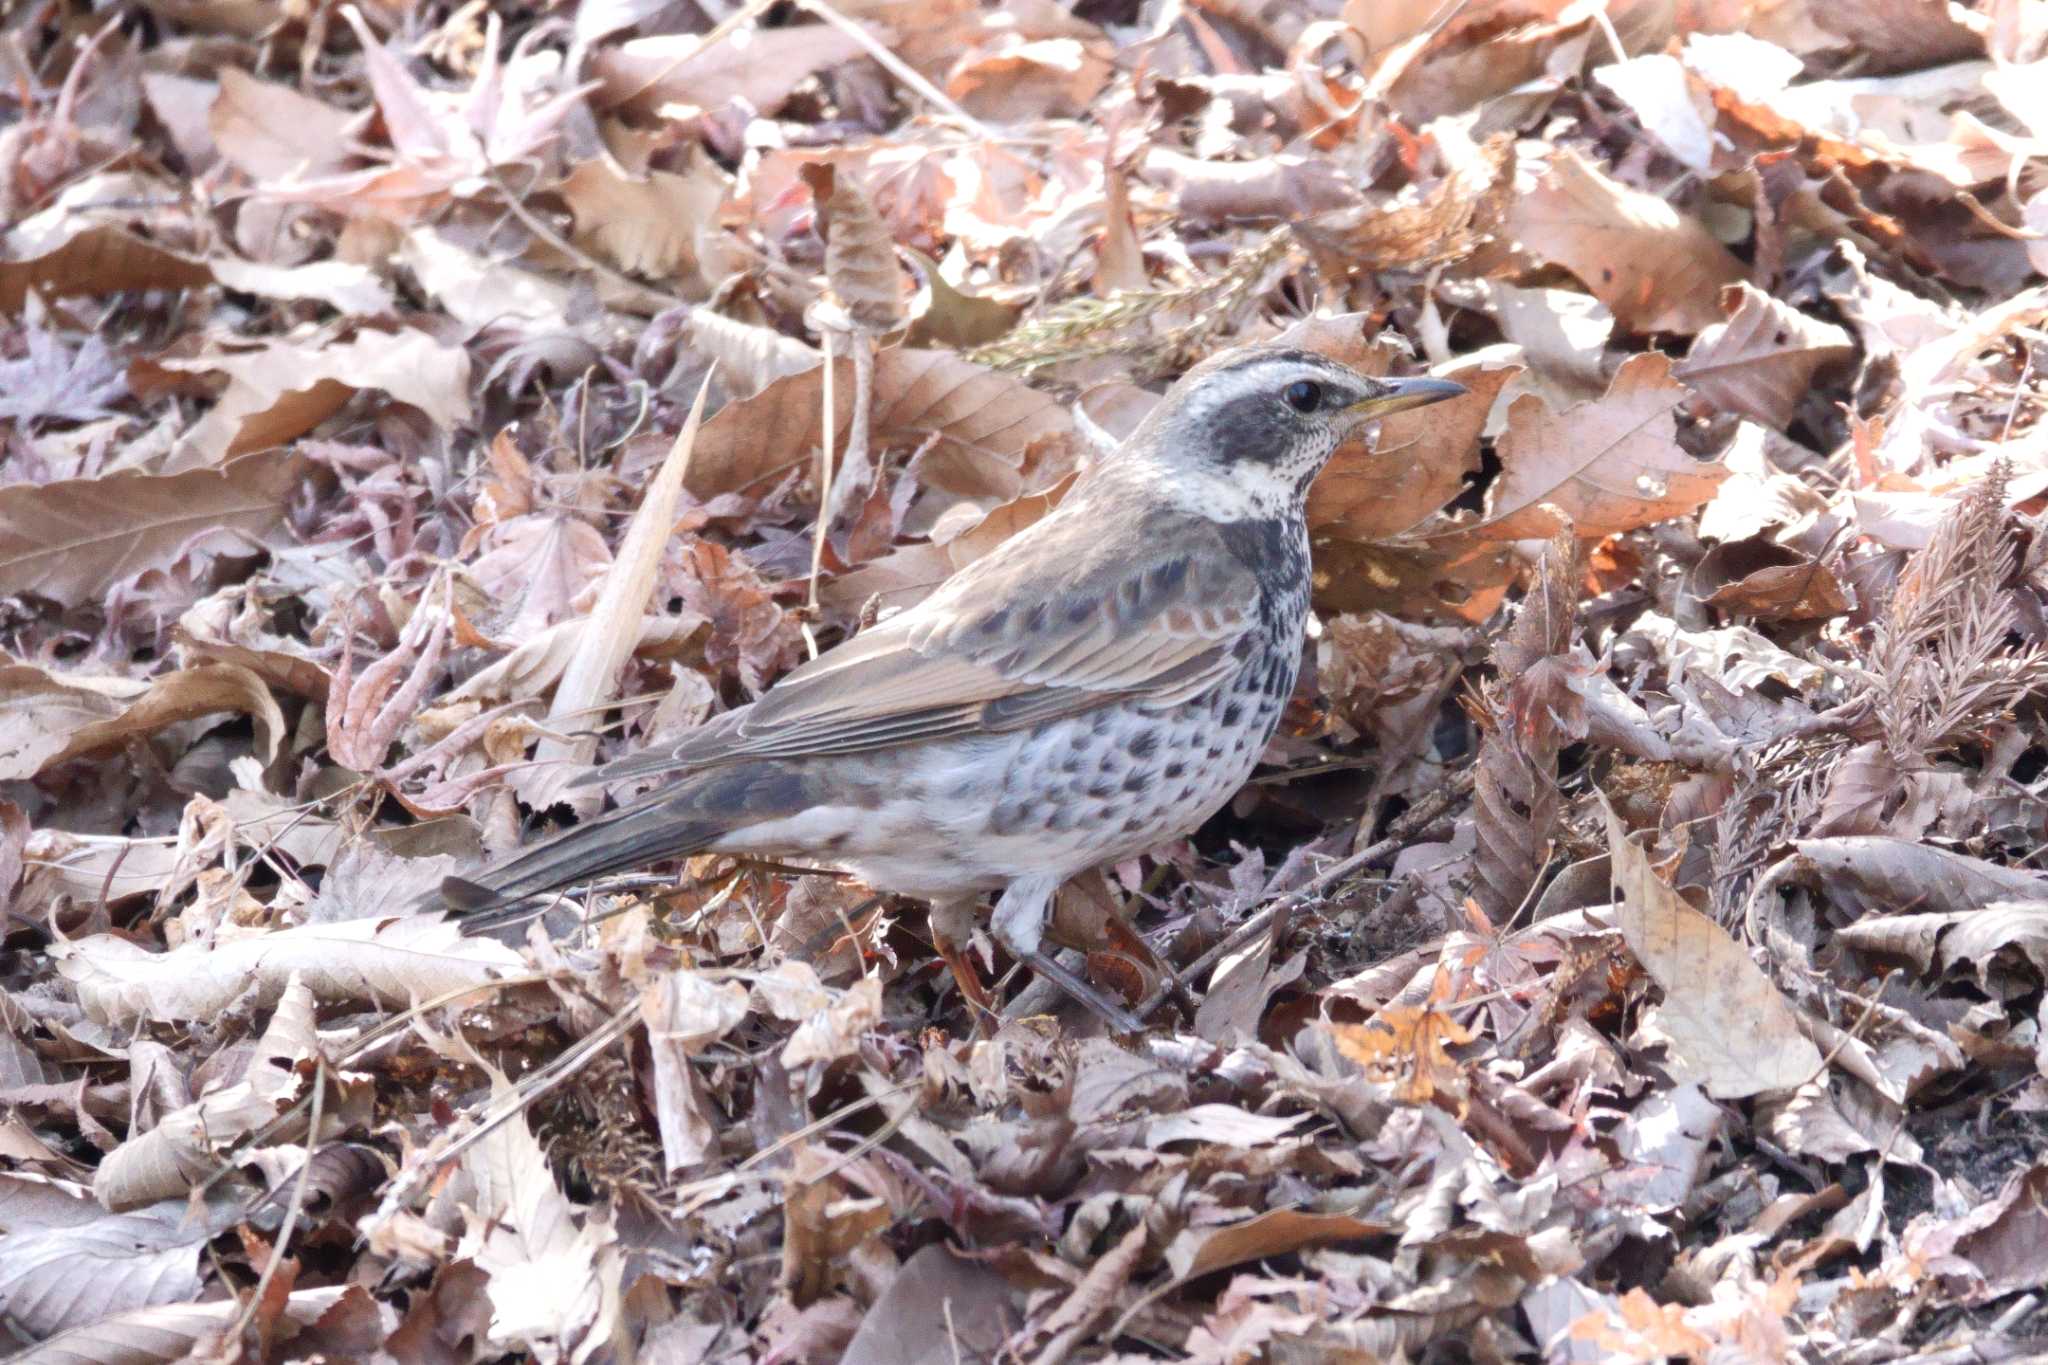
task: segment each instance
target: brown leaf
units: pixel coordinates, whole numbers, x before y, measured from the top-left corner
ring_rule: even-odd
[[[800,168],[800,176],[812,192],[817,207],[818,228],[826,243],[825,268],[832,296],[856,324],[878,334],[891,332],[901,323],[905,304],[902,277],[889,231],[851,170],[826,162],[808,162]]]
[[[151,289],[192,289],[211,283],[214,277],[207,266],[112,226],[92,226],[70,233],[59,244],[47,246],[34,255],[0,263],[0,311],[12,316],[20,313],[31,290],[46,299],[102,295]]]
[[[1214,1228],[1189,1228],[1178,1235],[1164,1253],[1168,1265],[1179,1279],[1189,1279],[1244,1262],[1288,1255],[1309,1247],[1398,1235],[1399,1229],[1344,1214],[1318,1213],[1295,1209],[1273,1209],[1245,1220]]]
[[[556,188],[576,220],[576,242],[629,273],[676,284],[692,297],[702,297],[720,282],[704,275],[700,234],[718,232],[717,217],[729,191],[729,177],[704,155],[692,156],[684,173],[655,169],[634,180],[619,173],[609,158],[594,158],[578,165]]]
[[[69,604],[90,600],[149,569],[167,568],[190,554],[247,553],[256,547],[285,542],[287,501],[304,473],[304,463],[286,451],[250,456],[218,468],[168,475],[130,475],[0,487],[0,594],[30,592]]]
[[[1506,228],[1533,252],[1570,270],[1613,312],[1620,326],[1635,332],[1696,332],[1720,321],[1720,289],[1745,279],[1744,266],[1704,228],[1661,199],[1625,187],[1569,149],[1556,150],[1534,191],[1516,197]]]
[[[1522,371],[1515,367],[1456,362],[1428,373],[1463,383],[1470,392],[1432,407],[1428,418],[1418,409],[1382,420],[1374,443],[1352,442],[1341,447],[1309,490],[1308,519],[1312,534],[1319,539],[1384,540],[1415,530],[1461,492],[1467,476],[1480,470],[1480,436],[1500,390]]]
[[[992,342],[1013,328],[1021,311],[1019,306],[963,292],[948,281],[934,261],[914,248],[905,247],[904,252],[912,259],[923,282],[927,301],[914,318],[904,344],[910,347],[940,347],[966,350]]]
[[[1796,1011],[1733,938],[1714,921],[1691,907],[1656,873],[1647,854],[1632,841],[1610,808],[1605,811],[1613,879],[1623,898],[1616,908],[1617,920],[1630,949],[1663,991],[1662,1024],[1682,1075],[1699,1080],[1714,1098],[1737,1098],[1801,1086],[1822,1071],[1823,1057],[1803,1032]]]
[[[1719,463],[1698,461],[1677,445],[1674,411],[1688,395],[1671,377],[1669,357],[1653,352],[1633,357],[1619,369],[1606,395],[1554,413],[1534,394],[1516,399],[1508,413],[1507,428],[1496,443],[1503,471],[1489,493],[1486,518],[1471,534],[1486,540],[1524,539],[1551,533],[1553,518],[1542,504],[1551,504],[1572,520],[1582,538],[1597,539],[1685,514],[1709,500],[1729,471]]]
[[[920,446],[932,442],[925,456],[927,483],[971,496],[1015,496],[1023,490],[1028,467],[1027,450],[1040,439],[1071,434],[1071,419],[1059,403],[1007,374],[985,369],[948,352],[889,348],[875,355],[871,438],[876,452],[892,445]],[[760,485],[814,461],[822,438],[823,366],[776,381],[754,397],[727,405],[703,426],[688,477],[688,490],[701,501]],[[843,438],[853,410],[853,366],[849,360],[835,361],[835,431]],[[969,470],[979,482],[965,487]]]
[[[1439,971],[1427,1002],[1421,1005],[1390,1005],[1381,1009],[1367,1025],[1330,1024],[1339,1053],[1358,1063],[1373,1078],[1396,1086],[1396,1094],[1410,1103],[1428,1103],[1437,1095],[1459,1096],[1466,1088],[1461,1065],[1448,1049],[1474,1041],[1478,1033],[1459,1024],[1441,1005],[1452,978]]]
[[[346,342],[312,345],[291,340],[262,341],[250,346],[226,347],[190,360],[166,359],[158,363],[173,371],[226,374],[229,384],[211,410],[184,436],[170,458],[172,469],[206,467],[241,454],[280,446],[300,436],[338,411],[358,389],[377,389],[421,409],[435,425],[447,430],[470,421],[469,353],[418,330],[406,329],[391,334],[367,329]]]
[[[1391,269],[1418,271],[1460,259],[1471,252],[1511,200],[1515,163],[1513,139],[1501,133],[1477,149],[1465,141],[1465,153],[1451,171],[1417,196],[1395,202],[1378,202],[1311,217],[1296,227],[1301,239],[1349,271]]]
[[[130,739],[151,736],[179,722],[230,712],[250,715],[256,726],[264,763],[274,758],[284,733],[284,719],[267,686],[253,672],[229,663],[176,670],[157,679],[122,709],[68,731],[43,736],[60,740],[62,746],[36,768],[115,747]],[[0,687],[20,698],[23,674],[36,671],[24,665],[0,669]],[[79,696],[61,677],[50,677],[52,687]],[[33,771],[17,775],[34,776]]]
[[[1717,407],[1748,417],[1782,431],[1807,393],[1817,370],[1826,364],[1851,357],[1855,352],[1847,331],[1811,317],[1743,282],[1723,291],[1721,303],[1728,320],[1702,329],[1685,358],[1672,373]]]
[[[945,90],[972,114],[1006,123],[1037,119],[1081,117],[1113,71],[1112,48],[1098,33],[1092,42],[1070,37],[1024,41],[1013,35],[1007,40],[984,45],[960,58],[948,75]]]
[[[1812,620],[1840,616],[1851,609],[1852,597],[1829,564],[1769,541],[1750,540],[1713,546],[1694,568],[1693,585],[1706,603],[1728,614],[1767,620]]]
[[[994,1268],[955,1253],[948,1245],[932,1243],[915,1252],[891,1278],[887,1288],[868,1311],[837,1365],[922,1365],[934,1361],[993,1361],[999,1357],[1004,1343],[1020,1322],[1006,1281]]]
[[[795,620],[775,602],[762,578],[742,555],[712,541],[693,539],[673,548],[664,573],[663,592],[679,595],[686,608],[709,620],[711,633],[705,645],[705,661],[715,669],[733,669],[748,692],[757,695],[802,655],[802,639]]]
[[[273,182],[334,171],[348,163],[352,131],[363,122],[362,114],[336,108],[283,85],[261,81],[232,66],[221,71],[219,92],[209,113],[209,126],[215,145],[229,162],[259,182]]]

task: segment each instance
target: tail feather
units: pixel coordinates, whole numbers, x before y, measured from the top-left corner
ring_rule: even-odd
[[[448,876],[430,901],[458,913],[470,929],[487,929],[540,911],[545,904],[529,904],[537,898],[599,877],[703,851],[723,832],[720,824],[677,810],[672,800],[659,799],[614,810],[545,840],[470,878]]]
[[[641,800],[599,816],[527,848],[470,878],[448,877],[422,908],[448,908],[462,917],[468,928],[484,929],[515,921],[546,908],[536,898],[603,876],[705,851],[736,828],[803,809],[812,797],[803,772],[786,764],[748,764],[698,774]]]

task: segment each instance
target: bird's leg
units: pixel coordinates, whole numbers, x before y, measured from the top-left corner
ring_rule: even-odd
[[[1110,1000],[1043,950],[1042,941],[1050,901],[1060,882],[1057,877],[1037,876],[1014,880],[997,901],[992,926],[995,936],[1013,956],[1093,1012],[1118,1033],[1142,1033],[1143,1025],[1131,1011]]]
[[[997,1014],[966,947],[974,927],[978,898],[932,902],[928,916],[935,948],[950,970],[975,1019],[977,1032],[986,1037],[991,1036]]]

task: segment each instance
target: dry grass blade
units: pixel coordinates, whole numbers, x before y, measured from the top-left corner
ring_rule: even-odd
[[[561,738],[566,731],[587,725],[591,714],[613,698],[623,664],[639,641],[659,561],[671,533],[700,427],[712,376],[705,375],[686,420],[660,470],[648,486],[606,578],[597,603],[556,688],[545,725],[552,733],[542,738],[534,756],[535,762],[567,765],[564,772],[588,763],[596,745],[594,737]]]

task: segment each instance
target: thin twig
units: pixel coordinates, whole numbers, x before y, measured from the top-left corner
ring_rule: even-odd
[[[314,1084],[311,1099],[310,1129],[305,1148],[305,1155],[295,1181],[292,1195],[265,1266],[238,1319],[231,1338],[238,1339],[249,1326],[260,1308],[268,1286],[285,1256],[288,1244],[304,1208],[314,1157],[319,1149],[327,1073],[324,1057],[316,1051],[313,1059],[315,1064]]]
[[[835,524],[852,511],[858,497],[874,477],[869,449],[874,366],[873,337],[857,327],[850,335],[850,348],[853,365],[854,388],[846,448],[836,478],[839,486],[834,488],[826,520]]]
[[[1471,791],[1473,778],[1469,769],[1454,776],[1448,783],[1402,816],[1399,829],[1390,832],[1388,837],[1330,866],[1302,886],[1265,904],[1226,938],[1207,950],[1183,971],[1172,973],[1133,1012],[1144,1020],[1173,992],[1176,985],[1198,977],[1225,956],[1239,949],[1267,930],[1281,911],[1300,905],[1359,869],[1400,850],[1419,830],[1445,813],[1454,802]]]
[[[816,641],[809,627],[819,608],[819,587],[830,521],[830,491],[833,479],[836,414],[834,332],[828,328],[820,328],[822,348],[822,380],[821,449],[819,473],[819,512],[814,534],[804,635],[812,657],[817,657]]]

